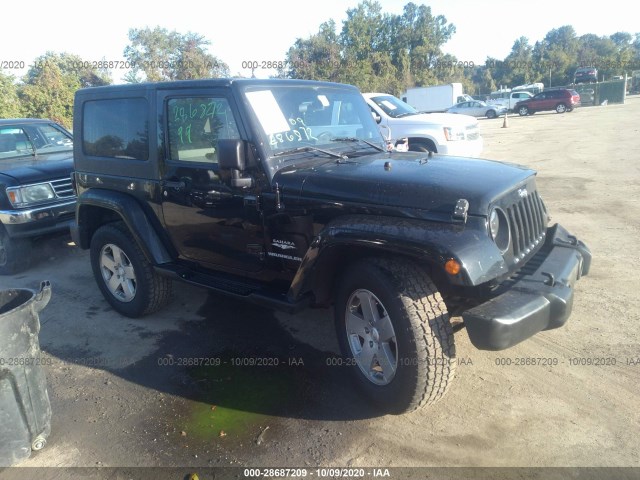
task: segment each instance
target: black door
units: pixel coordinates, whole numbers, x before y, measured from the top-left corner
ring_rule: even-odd
[[[208,90],[200,92],[190,90],[187,97],[178,91],[158,92],[159,125],[159,130],[165,132],[162,141],[165,147],[165,170],[163,174],[163,212],[165,224],[172,241],[183,259],[194,261],[203,266],[238,273],[259,271],[263,267],[264,233],[260,212],[256,209],[255,202],[246,202],[253,193],[250,189],[233,188],[218,168],[217,145],[218,139],[238,139],[243,137],[243,132],[231,97],[221,90]]]

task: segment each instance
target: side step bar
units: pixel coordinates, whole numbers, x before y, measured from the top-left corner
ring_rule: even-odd
[[[154,267],[156,272],[162,275],[211,290],[219,293],[253,303],[264,307],[291,313],[296,313],[311,305],[311,295],[307,295],[294,302],[290,301],[285,294],[267,291],[261,284],[228,276],[207,274],[190,270],[184,267],[175,265],[162,265]]]

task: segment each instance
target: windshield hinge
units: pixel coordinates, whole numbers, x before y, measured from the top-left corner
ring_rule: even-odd
[[[464,199],[459,199],[457,202],[452,215],[454,219],[462,221],[464,223],[466,223],[469,204],[468,200]]]
[[[243,198],[243,202],[245,207],[252,207],[256,209],[257,211],[261,211],[262,209],[262,203],[261,198],[260,196],[252,195],[248,195]]]

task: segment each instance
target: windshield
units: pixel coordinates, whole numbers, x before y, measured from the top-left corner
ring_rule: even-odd
[[[380,95],[382,96],[371,97],[372,101],[389,116],[393,118],[399,118],[405,116],[414,115],[419,113],[416,109],[392,95]]]
[[[281,86],[250,86],[245,89],[244,94],[261,128],[267,143],[275,154],[293,150],[301,151],[300,147],[310,146],[326,148],[349,145],[351,149],[360,144],[366,148],[373,148],[366,142],[372,142],[377,145],[384,146],[384,141],[361,94],[356,90],[336,87],[297,85],[285,85]],[[351,140],[348,144],[345,139]]]
[[[6,125],[0,126],[0,158],[12,158],[24,156],[32,156],[39,154],[70,152],[73,150],[72,137],[54,124],[24,124]]]

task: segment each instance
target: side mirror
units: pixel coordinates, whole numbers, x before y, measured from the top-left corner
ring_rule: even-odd
[[[217,145],[219,169],[229,169],[241,172],[245,169],[246,165],[245,146],[243,140],[227,139],[219,139]]]
[[[241,173],[246,169],[246,152],[245,143],[241,140],[233,139],[220,139],[217,144],[218,162],[220,170],[231,170],[231,176],[230,183],[232,187],[238,187],[243,188],[252,186],[252,178],[242,178]]]
[[[380,115],[373,111],[371,112],[372,116],[377,124],[380,124],[382,119]]]

